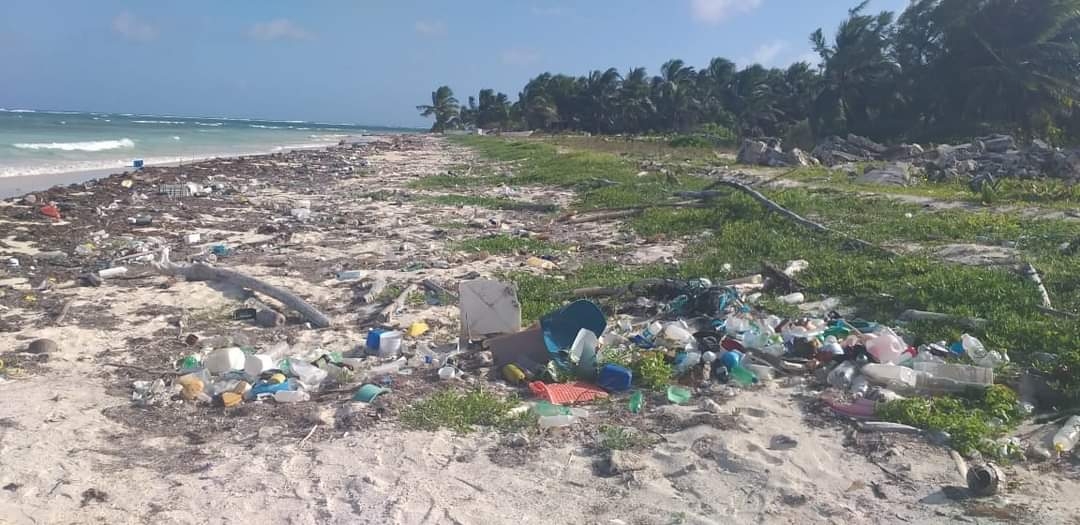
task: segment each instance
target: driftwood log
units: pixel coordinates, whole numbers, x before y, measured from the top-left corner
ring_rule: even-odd
[[[687,192],[676,192],[677,197],[711,200],[724,194],[712,188],[725,187],[735,189],[747,195],[768,209],[799,225],[819,232],[833,235],[844,239],[862,248],[886,253],[891,256],[899,255],[892,251],[835,230],[816,222],[809,220],[769,199],[756,190],[745,184],[735,181],[722,179],[716,181],[703,191]]]
[[[168,258],[168,250],[162,253],[162,260],[154,265],[159,272],[166,275],[183,277],[186,281],[205,281],[218,282],[244,288],[273,298],[280,302],[287,307],[298,312],[314,326],[320,328],[326,328],[332,324],[330,319],[324,314],[297,296],[288,291],[232,270],[213,267],[203,263],[183,264],[171,263]]]

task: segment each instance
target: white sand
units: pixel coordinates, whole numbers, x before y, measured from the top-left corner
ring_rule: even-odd
[[[117,317],[115,328],[93,328],[77,313],[58,326],[29,327],[15,333],[0,333],[0,348],[21,348],[32,338],[49,337],[62,345],[42,372],[0,384],[0,523],[455,523],[459,524],[888,523],[943,523],[955,520],[988,522],[986,506],[1005,509],[1024,523],[1076,523],[1080,502],[1073,497],[1080,485],[1065,467],[1017,466],[1004,469],[1011,484],[1001,496],[974,504],[948,500],[941,488],[965,485],[945,449],[915,437],[857,434],[840,418],[818,416],[814,396],[799,385],[738,392],[712,417],[695,407],[650,406],[651,416],[687,422],[688,428],[664,434],[662,443],[641,452],[636,471],[612,477],[598,477],[580,431],[537,439],[524,449],[509,447],[494,433],[459,434],[406,431],[390,423],[352,432],[323,425],[305,442],[306,430],[289,429],[267,419],[257,432],[221,430],[210,434],[196,423],[189,432],[212,437],[200,444],[184,431],[159,437],[106,416],[130,405],[130,380],[101,364],[107,360],[140,363],[140,356],[125,341],[139,336],[152,345],[175,330],[166,315],[138,316],[149,309],[194,314],[238,307],[238,300],[202,283],[179,283],[167,290],[157,289],[158,277],[137,288],[78,288],[56,291],[72,302],[72,311],[98,311]],[[428,271],[425,275],[449,281],[471,269],[487,274],[518,268],[524,257],[511,255],[472,260],[427,235],[439,223],[500,216],[508,227],[547,231],[583,248],[594,245],[623,246],[623,258],[645,241],[615,242],[613,225],[554,226],[535,214],[514,214],[469,208],[455,209],[419,202],[354,201],[347,196],[356,190],[399,189],[416,177],[440,173],[469,155],[432,138],[423,152],[389,153],[372,159],[379,172],[363,179],[344,179],[322,204],[375,226],[375,234],[306,234],[294,240],[298,247],[274,251],[265,257],[312,261],[346,258],[396,269],[416,260],[447,260],[452,269]],[[357,312],[347,307],[350,289],[331,280],[316,285],[285,267],[255,265],[243,271],[294,290],[331,313],[338,325],[330,330],[299,332],[297,346],[330,350],[349,348],[364,335],[356,326]],[[430,320],[436,343],[456,340],[455,312],[452,307],[410,308],[399,316],[402,325],[419,318]],[[791,437],[798,443],[790,450],[769,450],[775,435]],[[669,246],[641,247],[639,257],[679,253]],[[545,201],[567,202],[568,193],[541,189]],[[606,421],[602,408],[594,408],[587,429]],[[370,410],[335,401],[329,405],[339,412]],[[83,500],[90,488],[108,495],[105,501]],[[383,268],[382,275],[406,279],[413,274]],[[8,248],[23,253],[44,247],[21,245]],[[253,234],[221,231],[238,241]],[[533,198],[532,190],[520,188],[516,198]],[[875,497],[871,484],[878,484],[887,499]],[[10,310],[0,317],[29,314]]]

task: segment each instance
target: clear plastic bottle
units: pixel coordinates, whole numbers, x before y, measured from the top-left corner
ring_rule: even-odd
[[[892,365],[868,363],[862,367],[861,372],[870,382],[888,387],[893,389],[904,390],[910,390],[916,387],[918,374],[914,369],[896,365]]]
[[[293,403],[307,401],[311,398],[306,391],[298,390],[281,390],[273,393],[274,401],[281,403]]]
[[[827,383],[832,386],[839,388],[848,388],[850,385],[856,373],[856,364],[852,361],[845,361],[840,364],[830,371],[827,377]]]
[[[1080,415],[1074,415],[1068,419],[1053,437],[1054,449],[1060,454],[1064,454],[1072,450],[1080,439]]]

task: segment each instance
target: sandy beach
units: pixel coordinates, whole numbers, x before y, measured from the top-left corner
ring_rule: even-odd
[[[650,397],[642,414],[629,414],[624,398],[588,406],[589,416],[573,427],[522,436],[486,430],[465,434],[407,429],[398,418],[405,406],[447,386],[529,396],[465,356],[462,376],[450,383],[437,380],[435,370],[413,360],[375,404],[352,402],[349,392],[325,394],[303,403],[250,402],[228,409],[169,399],[143,407],[132,401],[135,383],[174,379],[177,361],[216,340],[263,350],[284,342],[300,357],[351,350],[363,341],[382,305],[365,304],[354,285],[334,278],[342,270],[365,270],[370,278],[403,286],[431,280],[452,291],[468,275],[498,278],[510,271],[544,272],[525,265],[527,254],[462,251],[462,241],[523,230],[575,247],[563,268],[589,256],[628,262],[679,255],[684,242],[640,238],[612,223],[564,224],[536,211],[445,204],[416,181],[474,166],[494,175],[513,166],[483,163],[469,150],[436,135],[389,136],[370,143],[197,163],[102,178],[89,185],[36,191],[36,201],[58,201],[62,219],[52,222],[20,198],[0,204],[0,256],[20,262],[1,271],[0,346],[6,374],[0,392],[0,523],[327,523],[480,524],[945,523],[1075,523],[1080,503],[1070,497],[1080,488],[1076,478],[1034,465],[1003,466],[1009,489],[993,501],[952,497],[966,485],[947,449],[922,435],[870,432],[824,408],[821,388],[800,376],[745,390],[717,385],[683,407]],[[234,309],[274,302],[233,287],[164,277],[140,256],[127,260],[128,274],[93,286],[79,286],[80,274],[102,260],[155,247],[169,246],[173,262],[206,257],[211,245],[225,244],[231,252],[211,262],[291,291],[329,316],[333,326],[315,330],[293,314],[282,326],[267,328],[231,318]],[[410,349],[422,342],[444,354],[456,348],[460,323],[456,305],[404,300],[389,324],[404,329],[421,320],[432,329],[405,343]],[[652,446],[606,455],[595,450],[603,425],[630,419],[651,438]],[[534,186],[512,188],[515,201],[564,206],[574,197],[568,189]],[[214,189],[210,194],[176,199],[159,193],[160,185],[191,183]],[[28,354],[27,344],[46,337],[59,344],[51,354]],[[34,186],[30,181],[0,180],[0,194]],[[507,188],[471,189],[476,197],[504,197]],[[308,200],[311,218],[300,220],[291,212]],[[48,180],[49,185],[88,181],[83,175]],[[154,217],[150,225],[132,225],[126,219],[145,214]]]

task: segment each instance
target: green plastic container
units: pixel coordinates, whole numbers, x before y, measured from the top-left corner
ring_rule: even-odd
[[[681,405],[689,402],[692,397],[692,392],[688,389],[674,385],[670,385],[667,390],[667,398],[672,403]]]

